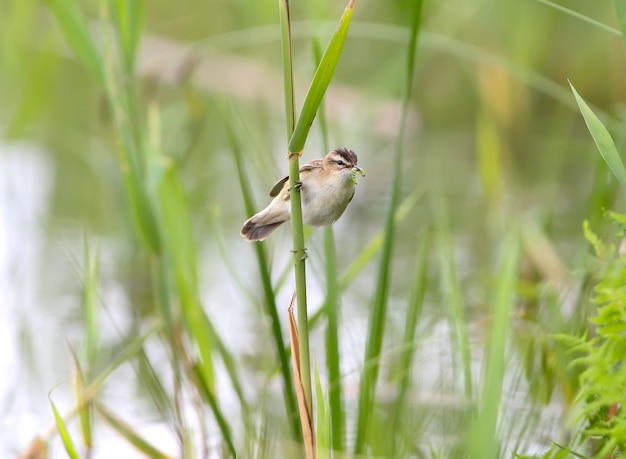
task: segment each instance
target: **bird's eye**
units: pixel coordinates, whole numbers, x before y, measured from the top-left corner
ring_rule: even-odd
[[[340,160],[339,160],[337,161],[336,161],[339,166],[344,166],[346,165],[344,161]]]

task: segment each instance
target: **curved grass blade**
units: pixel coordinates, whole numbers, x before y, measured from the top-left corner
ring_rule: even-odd
[[[440,265],[440,280],[443,300],[448,307],[448,314],[451,325],[452,340],[460,356],[463,374],[464,393],[467,400],[471,400],[473,391],[472,384],[471,359],[471,351],[468,328],[462,289],[458,279],[453,250],[453,243],[450,228],[449,217],[446,203],[442,196],[437,195],[432,198],[431,204],[436,223],[437,237]]]
[[[556,10],[580,20],[603,30],[617,36],[621,35],[619,30],[616,29],[578,12],[548,0],[535,0],[538,2],[555,9]],[[615,0],[617,4],[621,0]]]
[[[208,382],[205,378],[205,371],[195,363],[192,368],[192,369],[197,379],[197,386],[204,398],[209,404],[212,410],[221,433],[223,439],[226,443],[230,455],[234,458],[238,457],[232,439],[231,429],[224,414],[218,404],[212,388],[208,384]]]
[[[88,385],[85,390],[84,401],[87,402],[93,399],[97,394],[108,377],[123,364],[143,351],[143,347],[147,339],[153,335],[159,332],[163,329],[163,322],[159,320],[153,323],[144,334],[137,337],[130,342],[123,345],[120,352],[116,353],[116,358],[96,377]]]
[[[377,280],[377,284],[370,315],[363,371],[360,385],[355,450],[355,454],[364,454],[368,449],[371,417],[375,402],[375,390],[377,382],[380,357],[386,320],[388,294],[395,235],[395,214],[400,201],[402,170],[402,155],[404,135],[405,130],[413,80],[415,57],[421,20],[423,0],[417,0],[413,3],[412,20],[407,55],[404,93],[399,131],[395,144],[393,184],[390,203],[386,218],[384,240]]]
[[[570,86],[574,94],[577,103],[582,114],[589,131],[593,138],[598,150],[624,189],[626,190],[626,169],[622,160],[617,150],[614,142],[609,133],[600,120],[589,107],[570,82]]]
[[[79,361],[76,355],[72,349],[70,349],[74,364],[76,373],[75,378],[75,391],[77,404],[77,408],[83,437],[83,441],[86,447],[88,452],[92,449],[93,441],[91,402],[85,401],[85,378]]]
[[[613,0],[613,3],[617,18],[620,26],[622,38],[626,44],[626,0]]]
[[[335,242],[333,227],[328,225],[324,230],[324,244],[326,264],[325,276],[326,280],[326,299],[323,307],[327,317],[326,344],[326,359],[328,375],[328,409],[324,408],[326,404],[320,405],[323,399],[316,365],[315,370],[316,383],[318,452],[319,457],[330,457],[327,450],[332,446],[333,451],[343,451],[344,422],[340,368],[339,333],[339,325],[340,291],[338,279]],[[319,114],[318,119],[324,147],[324,154],[330,150],[328,132],[323,102],[318,110]],[[321,43],[316,38],[313,43],[313,51],[317,67],[321,61],[322,55]],[[319,444],[321,435],[326,442]],[[323,436],[321,428],[325,429]]]
[[[134,70],[135,59],[141,35],[143,22],[142,8],[143,4],[143,0],[115,0],[113,4],[113,10],[119,35],[125,70],[128,75],[132,74]]]
[[[408,306],[402,347],[403,351],[400,357],[399,369],[402,373],[398,386],[398,394],[394,404],[392,423],[392,432],[401,432],[401,419],[406,406],[406,399],[410,388],[413,357],[417,348],[415,335],[418,323],[421,316],[427,284],[430,234],[427,230],[419,235],[415,273],[412,291]],[[394,436],[390,436],[392,457],[396,457],[395,450],[397,443]]]
[[[151,158],[152,174],[155,188],[154,197],[158,221],[167,255],[164,262],[169,263],[175,286],[174,295],[179,299],[182,314],[189,337],[197,345],[201,359],[201,368],[210,387],[214,387],[213,348],[210,338],[211,334],[207,326],[208,320],[201,304],[198,283],[196,251],[189,208],[186,195],[173,160],[163,154],[160,143],[161,135],[159,110],[154,106],[150,111],[150,137],[153,141],[151,146],[152,152]]]
[[[314,374],[316,401],[316,443],[317,459],[330,459],[331,424],[332,422],[329,416],[329,406],[322,389],[321,382],[317,366],[315,363],[314,368]]]
[[[146,251],[153,255],[160,255],[162,250],[159,230],[146,187],[145,157],[146,149],[142,147],[139,141],[138,128],[134,123],[136,110],[132,91],[124,81],[120,81],[119,74],[116,45],[118,37],[114,36],[110,27],[103,27],[103,51],[104,85],[111,110],[118,142],[118,161],[123,175],[125,190],[134,225],[140,240],[143,244]],[[101,11],[102,21],[107,24],[109,16],[109,3],[103,0],[101,4]]]
[[[278,314],[276,301],[271,279],[270,264],[265,245],[256,243],[254,247],[262,284],[264,299],[264,306],[271,319],[272,333],[276,349],[280,362],[280,369],[284,384],[283,391],[286,412],[295,438],[303,439],[298,420],[298,410],[292,377],[290,372],[289,353],[286,348]],[[242,155],[232,127],[227,124],[227,131],[236,165],[240,188],[242,193],[247,215],[253,215],[255,207]]]
[[[315,459],[315,436],[312,411],[307,405],[306,395],[302,381],[300,371],[302,367],[300,360],[301,354],[298,328],[296,324],[296,320],[293,313],[293,307],[296,296],[296,292],[294,291],[290,305],[288,309],[289,325],[292,352],[291,354],[297,397],[305,449],[306,459]]]
[[[60,414],[51,398],[51,393],[49,393],[48,396],[53,412],[57,428],[62,440],[64,446],[68,455],[72,459],[79,459],[79,456],[69,433],[67,427],[63,418]]]
[[[101,85],[104,83],[104,68],[102,60],[87,27],[85,19],[81,14],[76,2],[72,0],[47,0],[46,2],[49,8],[55,16],[58,23],[67,42],[78,58],[88,69],[98,81]]]
[[[289,142],[289,151],[293,153],[301,153],[304,148],[309,131],[327,88],[332,78],[341,54],[351,21],[355,0],[349,0],[341,18],[339,24],[328,45],[323,55],[312,81],[304,101],[303,106],[294,131]]]
[[[310,361],[306,285],[306,253],[305,249],[300,190],[298,186],[299,180],[299,157],[302,153],[312,123],[336,68],[350,24],[354,6],[354,0],[350,0],[340,20],[338,27],[321,59],[306,96],[301,113],[297,121],[294,132],[289,140],[289,175],[292,222],[293,250],[294,270],[296,282],[298,317],[298,327],[300,346],[299,360],[301,367],[299,373],[302,383],[308,414],[312,419],[313,413]],[[291,59],[283,62],[290,70],[293,65]],[[288,30],[283,36],[286,40],[292,41]],[[289,0],[283,0],[287,5]]]
[[[84,269],[83,304],[85,319],[86,360],[88,364],[88,378],[95,364],[98,348],[98,317],[97,313],[98,291],[100,257],[98,247],[95,251],[94,258],[92,259],[86,234],[83,235]]]
[[[170,459],[170,457],[161,451],[141,436],[127,423],[112,413],[102,404],[98,402],[95,402],[95,407],[98,412],[111,427],[119,433],[130,443],[137,449],[147,456],[154,459]]]
[[[478,459],[498,456],[497,425],[502,389],[506,367],[505,351],[507,347],[507,341],[511,331],[511,313],[514,303],[520,250],[519,231],[515,228],[508,233],[504,242],[502,253],[502,260],[496,271],[498,281],[495,296],[491,302],[492,318],[486,352],[486,358],[479,412],[476,422],[471,426],[469,449],[471,457]]]

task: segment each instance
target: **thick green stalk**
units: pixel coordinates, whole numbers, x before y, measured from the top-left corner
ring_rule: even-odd
[[[304,233],[300,190],[298,186],[299,182],[299,154],[290,153],[289,162],[290,192],[293,245],[293,257],[297,297],[298,329],[300,349],[300,372],[308,410],[312,414],[312,392],[310,362],[306,281],[306,252],[304,244]]]
[[[293,97],[293,64],[291,50],[291,35],[288,0],[279,0],[279,9],[281,21],[283,61],[287,122],[288,132],[293,130],[289,140],[289,174],[292,229],[294,269],[296,280],[298,322],[298,330],[300,345],[300,373],[308,411],[312,416],[312,395],[306,296],[306,279],[304,238],[300,190],[299,161],[312,123],[336,68],[348,31],[354,7],[354,0],[349,0],[340,20],[338,26],[322,56],[304,101],[301,114],[294,126],[295,112]]]
[[[299,158],[303,151],[289,151],[289,177],[293,246],[293,256],[297,298],[297,310],[298,330],[300,349],[300,374],[308,412],[312,415],[312,391],[309,346],[308,319],[306,287],[306,274],[304,236],[301,199],[299,186],[300,181],[299,172]],[[293,64],[291,48],[291,34],[289,8],[289,0],[279,0],[279,10],[281,22],[281,35],[283,62],[285,102],[288,135],[291,136],[295,126],[295,110],[293,82]]]
[[[323,54],[305,98],[302,109],[289,142],[289,151],[301,154],[304,148],[308,135],[309,131],[328,86],[333,76],[341,54],[350,25],[354,7],[354,0],[349,0],[340,20],[337,28]]]

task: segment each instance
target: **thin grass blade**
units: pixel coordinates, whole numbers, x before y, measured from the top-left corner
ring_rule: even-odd
[[[293,311],[294,302],[296,297],[295,290],[288,310],[289,320],[289,328],[292,353],[291,354],[294,377],[302,430],[306,456],[307,459],[315,459],[315,436],[313,422],[313,414],[309,409],[304,388],[302,382],[300,371],[301,367],[300,356],[300,342],[298,328]]]
[[[92,400],[98,393],[109,376],[123,364],[143,351],[143,347],[147,339],[159,332],[163,329],[163,322],[159,320],[153,323],[143,334],[135,338],[131,341],[123,345],[120,352],[116,353],[116,358],[96,377],[91,381],[86,389],[84,398],[85,402]]]
[[[622,160],[616,148],[615,144],[608,131],[599,119],[589,107],[570,82],[570,86],[574,94],[577,103],[589,130],[600,153],[624,189],[626,189],[626,169]]]
[[[293,56],[292,49],[291,26],[289,0],[278,0],[279,9],[283,70],[283,76],[284,98],[286,119],[287,131],[287,138],[291,137],[294,131],[296,119],[294,88],[293,77]]]
[[[331,420],[329,416],[328,403],[322,389],[321,382],[318,369],[316,364],[314,364],[314,372],[316,407],[316,443],[317,459],[330,459],[331,425]]]
[[[471,350],[463,297],[464,297],[458,278],[455,262],[448,212],[444,199],[440,196],[434,196],[432,202],[432,207],[435,217],[437,233],[437,242],[439,254],[441,288],[443,300],[447,306],[447,311],[452,330],[452,340],[460,357],[463,376],[464,393],[467,400],[471,400],[473,394],[471,364]]]
[[[209,382],[205,379],[206,373],[202,367],[195,364],[192,368],[197,380],[196,385],[205,399],[209,404],[212,410],[221,433],[222,438],[225,442],[231,457],[235,458],[238,457],[232,438],[232,430],[227,420],[227,418],[220,408],[216,399],[213,388],[209,386]]]
[[[79,459],[79,455],[73,442],[70,435],[64,420],[60,414],[54,403],[51,398],[51,394],[49,392],[48,396],[53,412],[55,420],[56,425],[66,451],[68,455],[71,459]]]
[[[511,314],[514,302],[520,251],[519,233],[518,229],[512,229],[507,235],[503,245],[502,254],[502,260],[496,271],[497,280],[497,289],[491,305],[492,316],[491,327],[486,352],[486,359],[479,412],[476,422],[472,425],[469,444],[470,456],[476,459],[498,456],[499,450],[497,434],[497,424],[503,384],[507,361],[505,357],[505,353],[508,338],[511,334]]]
[[[126,74],[133,75],[135,60],[142,31],[143,21],[142,11],[143,5],[143,0],[114,0],[113,9],[118,31]]]
[[[93,443],[92,416],[92,403],[85,400],[85,378],[77,356],[72,349],[70,349],[74,364],[75,370],[75,375],[74,382],[77,407],[84,443],[88,452],[91,450]]]
[[[95,402],[95,407],[99,415],[115,430],[139,451],[149,457],[155,459],[170,459],[170,457],[161,451],[140,435],[127,423],[107,409],[101,402]]]
[[[614,35],[620,35],[620,31],[616,29],[598,21],[590,17],[571,9],[548,0],[535,0],[539,3],[541,3],[554,9],[577,19],[599,28]]]
[[[341,291],[345,290],[352,282],[362,270],[366,267],[382,248],[384,240],[385,230],[381,229],[361,251],[357,257],[353,260],[340,277],[340,285]],[[402,223],[424,195],[424,191],[422,187],[418,186],[409,194],[401,204],[397,206],[394,216],[395,225]]]
[[[162,377],[156,369],[161,367],[161,360],[154,366],[145,351],[139,353],[135,369],[142,389],[145,387],[151,398],[155,406],[163,417],[172,423],[177,421],[173,414],[175,410],[176,402],[170,391],[165,389]],[[174,370],[175,374],[174,378],[180,378],[180,372],[176,367]]]
[[[331,448],[336,451],[343,451],[344,422],[340,368],[339,335],[340,291],[339,287],[334,232],[332,226],[326,226],[324,230],[324,245],[326,264],[325,276],[326,280],[326,298],[324,308],[327,318],[326,343],[326,357],[328,376],[328,402],[330,413],[324,412],[324,416],[327,420],[328,424],[319,417],[321,398],[321,386],[318,393],[318,381],[316,381],[316,387],[318,439],[318,456],[329,455],[326,449]],[[324,147],[324,154],[330,150],[328,132],[323,102],[318,111],[318,119]],[[322,49],[319,39],[314,39],[313,44],[313,52],[317,68],[322,58]],[[321,447],[319,439],[322,427],[328,430],[329,441]],[[319,377],[316,366],[315,370],[317,379]]]
[[[83,290],[83,306],[85,318],[85,328],[86,356],[88,367],[87,375],[91,374],[96,361],[98,348],[98,316],[97,311],[100,256],[98,247],[96,248],[93,260],[92,260],[86,233],[83,238],[84,256],[84,268],[85,276]]]
[[[154,197],[159,226],[168,256],[165,260],[170,263],[175,287],[175,294],[179,300],[186,328],[191,340],[197,345],[201,359],[200,366],[205,373],[204,377],[211,388],[215,386],[213,365],[212,346],[210,339],[211,334],[207,326],[207,320],[199,297],[196,252],[190,213],[185,191],[180,180],[176,166],[172,159],[162,154],[160,143],[161,134],[159,112],[154,106],[150,112],[150,130],[152,141],[151,150],[152,178],[155,184]]]
[[[147,190],[146,171],[146,156],[150,149],[143,147],[138,131],[136,109],[137,102],[133,96],[132,85],[129,81],[120,76],[124,74],[119,68],[117,43],[119,38],[112,33],[112,28],[104,26],[102,30],[104,81],[104,86],[112,114],[117,139],[118,161],[123,175],[125,190],[132,220],[135,226],[139,239],[147,252],[153,255],[160,255],[162,250],[159,230]],[[100,4],[100,13],[103,24],[108,25],[110,14],[108,1],[102,0]],[[148,129],[150,135],[154,130]]]
[[[626,0],[613,0],[613,3],[617,18],[620,26],[622,38],[626,44]]]
[[[89,31],[87,25],[85,18],[81,15],[80,10],[75,2],[71,0],[45,0],[48,6],[54,15],[60,27],[65,39],[78,58],[87,68],[97,80],[100,84],[104,84],[104,68],[102,60]]]
[[[375,403],[375,391],[377,383],[380,357],[386,320],[388,294],[395,236],[395,214],[400,201],[402,172],[402,159],[403,143],[413,79],[415,59],[423,4],[423,0],[416,0],[413,5],[409,44],[407,50],[404,94],[400,124],[395,146],[393,183],[390,202],[386,218],[383,246],[377,279],[377,283],[372,305],[367,336],[367,342],[363,365],[363,370],[359,392],[359,398],[355,447],[355,454],[364,454],[368,447],[371,416]]]
[[[289,365],[289,354],[286,348],[278,314],[274,290],[272,286],[270,267],[270,262],[268,258],[265,244],[254,244],[255,253],[263,290],[263,304],[271,320],[272,334],[280,364],[280,369],[284,384],[283,395],[286,411],[291,425],[294,438],[301,439],[302,435],[298,421],[298,407]],[[236,165],[240,188],[242,193],[247,215],[253,215],[256,208],[253,197],[240,148],[232,128],[227,124],[227,131]],[[234,119],[232,115],[226,119]]]
[[[392,432],[401,432],[401,420],[404,412],[407,407],[407,396],[411,383],[411,371],[413,358],[417,348],[416,331],[419,320],[421,316],[428,278],[430,235],[429,231],[423,231],[419,236],[417,250],[415,274],[410,300],[407,309],[407,314],[405,322],[405,329],[402,344],[403,351],[400,360],[399,367],[401,374],[398,384],[398,394],[394,404],[392,423]],[[395,450],[398,443],[393,435],[390,439],[391,457],[396,457]]]

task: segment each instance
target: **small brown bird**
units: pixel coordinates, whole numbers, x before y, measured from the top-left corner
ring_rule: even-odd
[[[330,225],[339,219],[354,196],[356,180],[355,176],[357,171],[364,177],[364,171],[357,166],[357,156],[355,152],[347,148],[340,147],[330,152],[323,158],[312,161],[300,167],[300,184],[303,218],[304,223],[314,226],[323,226]],[[253,216],[244,223],[240,234],[249,241],[260,241],[266,238],[283,223],[291,218],[290,188],[287,176],[276,183],[270,192],[270,196],[275,199],[263,210]]]

